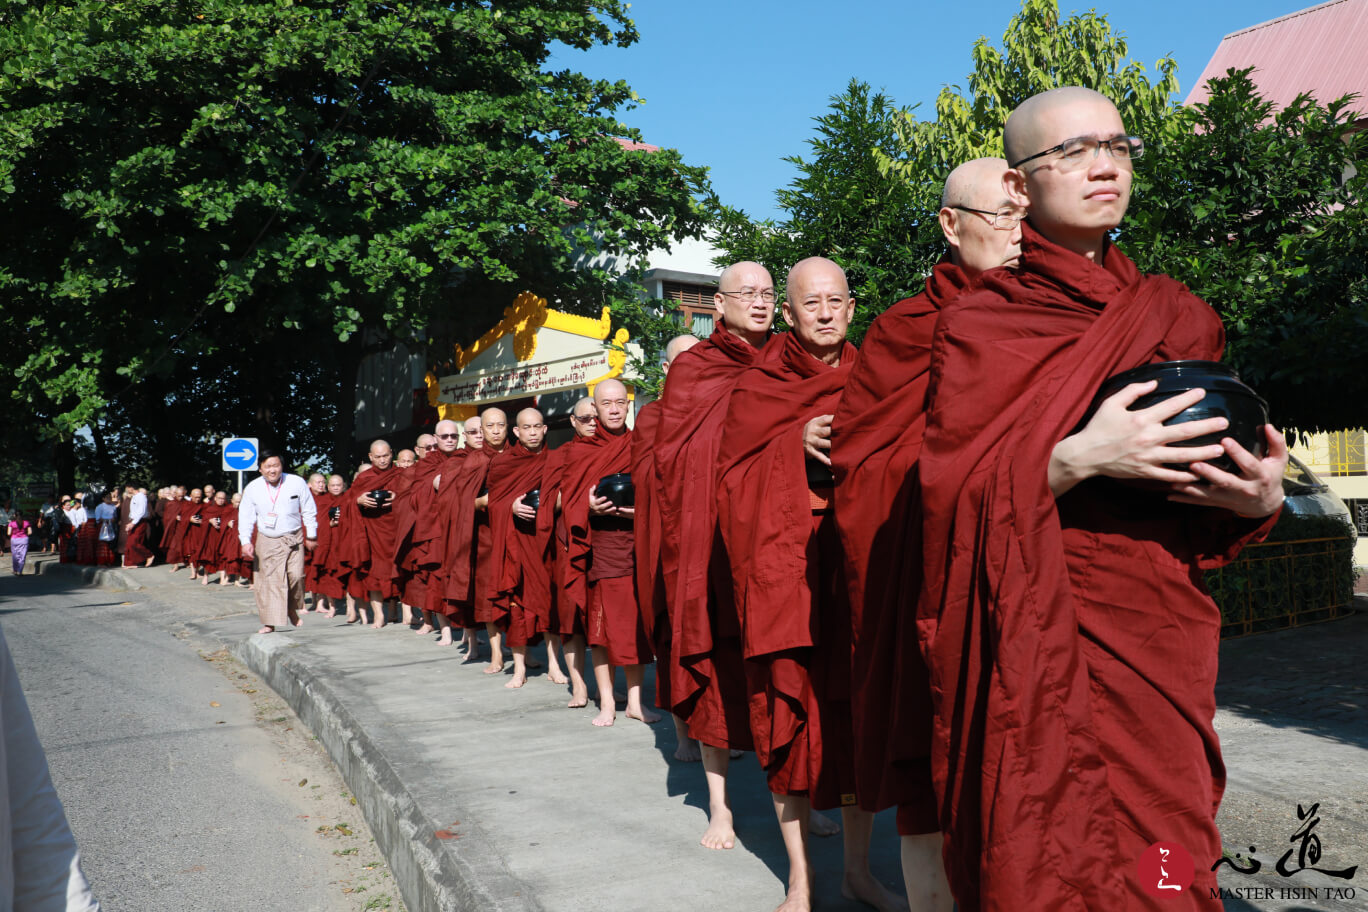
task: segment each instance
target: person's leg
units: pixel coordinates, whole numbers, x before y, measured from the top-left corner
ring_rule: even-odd
[[[615,705],[616,701],[613,690],[614,667],[611,663],[605,647],[594,646],[591,651],[600,709],[592,721],[593,725],[601,727],[614,725],[616,711]]]
[[[470,664],[478,662],[480,652],[478,638],[478,628],[471,626],[467,626],[463,628],[463,641],[466,651],[466,657],[461,664]]]
[[[563,652],[563,644],[559,634],[548,632],[545,636],[547,645],[546,650],[548,671],[547,678],[551,683],[562,686],[570,682],[562,668],[557,654]]]
[[[514,670],[512,679],[504,687],[512,689],[520,688],[526,683],[527,675],[527,645],[510,646],[513,657]]]
[[[844,830],[844,871],[842,883],[842,894],[848,899],[862,902],[882,912],[907,912],[907,906],[903,898],[890,891],[872,875],[869,865],[869,851],[874,821],[874,814],[857,807],[842,808],[842,819]]]
[[[645,665],[640,664],[625,665],[625,673],[627,685],[627,697],[625,714],[629,718],[640,720],[649,724],[660,720],[661,716],[643,704],[641,697]]]
[[[942,854],[943,838],[941,832],[926,834],[901,836],[901,861],[908,903],[913,912],[952,912],[954,905],[943,863]]]
[[[484,670],[484,674],[500,674],[504,671],[505,661],[502,645],[502,633],[496,622],[486,622],[486,630],[490,646],[490,663]]]
[[[568,708],[579,708],[587,706],[588,700],[587,685],[583,674],[585,651],[585,642],[582,634],[574,634],[564,646],[565,662],[571,685],[571,698],[567,705]]]
[[[677,741],[677,745],[674,755],[675,759],[684,762],[698,762],[702,756],[698,742],[690,736],[686,722],[680,717],[672,713]],[[658,668],[657,674],[661,673]]]
[[[356,623],[363,619],[357,605],[355,597],[349,592],[346,595],[346,609],[347,613],[346,620],[348,624]]]
[[[423,622],[421,626],[415,631],[418,635],[422,636],[430,634],[436,630],[439,623],[436,619],[437,613],[427,609],[421,609],[421,614]],[[450,635],[448,631],[446,635],[447,642],[442,645],[450,645]]]
[[[771,794],[789,864],[789,873],[786,897],[775,912],[808,912],[812,907],[812,877],[808,860],[807,846],[808,816],[810,809],[809,799],[805,796]]]
[[[380,629],[384,627],[386,622],[386,606],[385,601],[378,590],[371,590],[367,594],[371,611],[371,626],[375,629]]]
[[[700,744],[701,754],[709,796],[709,824],[700,841],[703,846],[712,849],[732,849],[735,843],[733,816],[729,804],[726,780],[730,757],[729,749]]]
[[[440,630],[438,644],[444,646],[449,646],[453,645],[452,625],[449,618],[446,615],[439,612],[433,612],[434,617]]]

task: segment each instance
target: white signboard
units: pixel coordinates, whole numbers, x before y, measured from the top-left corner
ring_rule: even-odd
[[[609,351],[605,349],[592,354],[538,363],[468,372],[441,378],[439,401],[446,403],[474,404],[544,394],[577,388],[610,372]]]

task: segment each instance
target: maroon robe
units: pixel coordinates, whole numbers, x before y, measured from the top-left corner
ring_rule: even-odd
[[[487,479],[489,491],[488,509],[495,608],[507,620],[508,646],[524,646],[535,642],[545,627],[541,625],[549,618],[549,592],[538,588],[536,570],[542,563],[536,549],[535,524],[518,519],[512,513],[512,505],[515,500],[540,485],[541,471],[549,451],[543,448],[536,453],[531,452],[519,442],[514,442],[491,464]],[[532,579],[531,588],[524,585],[525,579]],[[538,609],[535,602],[541,602],[545,607]]]
[[[918,647],[914,618],[920,578],[921,518],[916,466],[921,449],[932,337],[940,308],[963,291],[968,282],[959,268],[945,261],[935,268],[923,293],[894,305],[872,321],[835,413],[832,430],[835,518],[845,556],[854,643],[851,708],[857,795],[862,807],[873,812],[898,804],[899,831],[903,836],[939,830],[930,774],[930,698],[925,666]]]
[[[405,603],[421,608],[449,613],[444,599],[431,597],[432,572],[441,564],[443,540],[440,535],[444,528],[437,507],[438,493],[433,484],[437,476],[448,477],[454,473],[462,452],[458,450],[449,455],[431,450],[413,466],[409,492],[396,512],[396,550],[394,562],[399,586]]]
[[[182,540],[182,552],[184,560],[197,568],[202,561],[201,552],[207,529],[209,528],[207,507],[213,505],[202,501],[198,503],[190,502],[183,509],[181,521],[185,528],[184,536]],[[199,523],[193,522],[195,516],[201,517]]]
[[[841,554],[830,509],[831,483],[809,484],[803,432],[808,420],[834,412],[857,356],[854,347],[846,343],[838,366],[829,366],[808,353],[791,331],[773,341],[776,358],[766,357],[739,377],[723,427],[717,495],[719,527],[728,552],[746,665],[750,720],[756,751],[773,793],[807,795],[817,809],[836,807],[855,798],[849,717],[850,682],[850,621]]]
[[[661,408],[658,402],[652,402],[641,408],[636,417],[633,434],[631,469],[635,490],[634,540],[635,549],[636,585],[647,636],[651,642],[658,669],[668,668],[671,643],[671,633],[662,576],[660,572],[660,543],[662,534],[659,506],[659,483],[655,469],[654,443],[659,427]],[[671,705],[668,673],[656,673],[656,706],[668,710]]]
[[[489,556],[488,511],[477,509],[475,503],[485,485],[493,451],[481,447],[468,449],[449,487],[444,475],[439,501],[447,515],[448,529],[445,561],[443,567],[445,577],[444,598],[456,604],[462,626],[472,626],[492,620],[494,612],[486,590],[481,587],[480,560]]]
[[[549,453],[543,471],[536,528],[538,537],[545,545],[546,564],[550,594],[550,618],[545,629],[566,637],[584,633],[579,614],[563,597],[568,568],[568,535],[557,502],[561,493],[561,484],[566,467],[586,438],[577,435]]]
[[[344,512],[354,521],[347,523],[346,536],[352,572],[358,576],[357,581],[366,593],[378,592],[383,600],[395,597],[393,558],[395,550],[395,524],[393,499],[382,507],[363,507],[356,503],[358,497],[376,490],[398,491],[403,483],[403,470],[392,464],[382,472],[372,466],[358,475],[344,496]]]
[[[738,621],[732,604],[730,577],[720,539],[716,538],[716,504],[709,492],[716,491],[716,460],[728,399],[739,374],[754,363],[761,352],[720,326],[707,340],[680,354],[672,364],[661,401],[662,412],[655,446],[661,528],[661,570],[671,625],[669,664],[656,672],[670,675],[671,711],[687,721],[690,735],[710,746],[751,749]]]
[[[1101,266],[1044,239],[1023,225],[1021,272],[990,271],[979,289],[943,308],[933,340],[931,394],[920,466],[925,562],[917,628],[929,671],[934,714],[931,757],[951,886],[961,911],[1020,909],[1024,897],[1041,910],[1221,908],[1211,867],[1222,851],[1214,820],[1225,774],[1212,721],[1220,614],[1201,582],[1201,571],[1231,559],[1244,541],[1270,527],[1274,519],[1244,521],[1225,511],[1170,503],[1161,495],[1096,477],[1055,500],[1047,483],[1049,455],[1081,420],[1101,382],[1120,371],[1168,359],[1219,359],[1224,344],[1220,320],[1206,304],[1168,276],[1143,276],[1119,250],[1110,247]],[[1195,861],[1196,879],[1183,897],[1146,895],[1137,881],[1137,859],[1159,840],[1181,844]]]

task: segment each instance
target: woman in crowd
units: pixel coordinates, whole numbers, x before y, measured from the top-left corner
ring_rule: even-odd
[[[63,495],[61,500],[60,513],[62,520],[58,538],[59,562],[66,563],[75,561],[77,557],[77,534],[81,526],[87,523],[88,517],[80,501],[73,497]]]
[[[12,567],[14,575],[21,575],[24,570],[32,526],[19,509],[11,512],[11,517],[7,527],[10,544]]]
[[[114,548],[118,535],[117,529],[118,509],[118,490],[108,490],[104,494],[94,516],[96,531],[94,546],[93,563],[100,566],[113,566],[119,561]],[[78,547],[78,561],[81,556]]]

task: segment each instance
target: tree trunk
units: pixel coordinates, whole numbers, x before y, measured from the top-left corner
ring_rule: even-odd
[[[111,489],[117,484],[113,462],[102,430],[98,420],[89,426],[95,446],[101,479],[107,488]]]
[[[356,463],[355,419],[357,387],[357,375],[363,355],[361,334],[355,333],[348,341],[335,343],[335,359],[337,378],[332,391],[335,398],[337,418],[335,426],[332,458],[334,472],[341,475],[350,482]]]
[[[57,478],[58,495],[75,493],[75,460],[72,437],[68,434],[62,434],[55,439],[52,444],[53,460]]]

